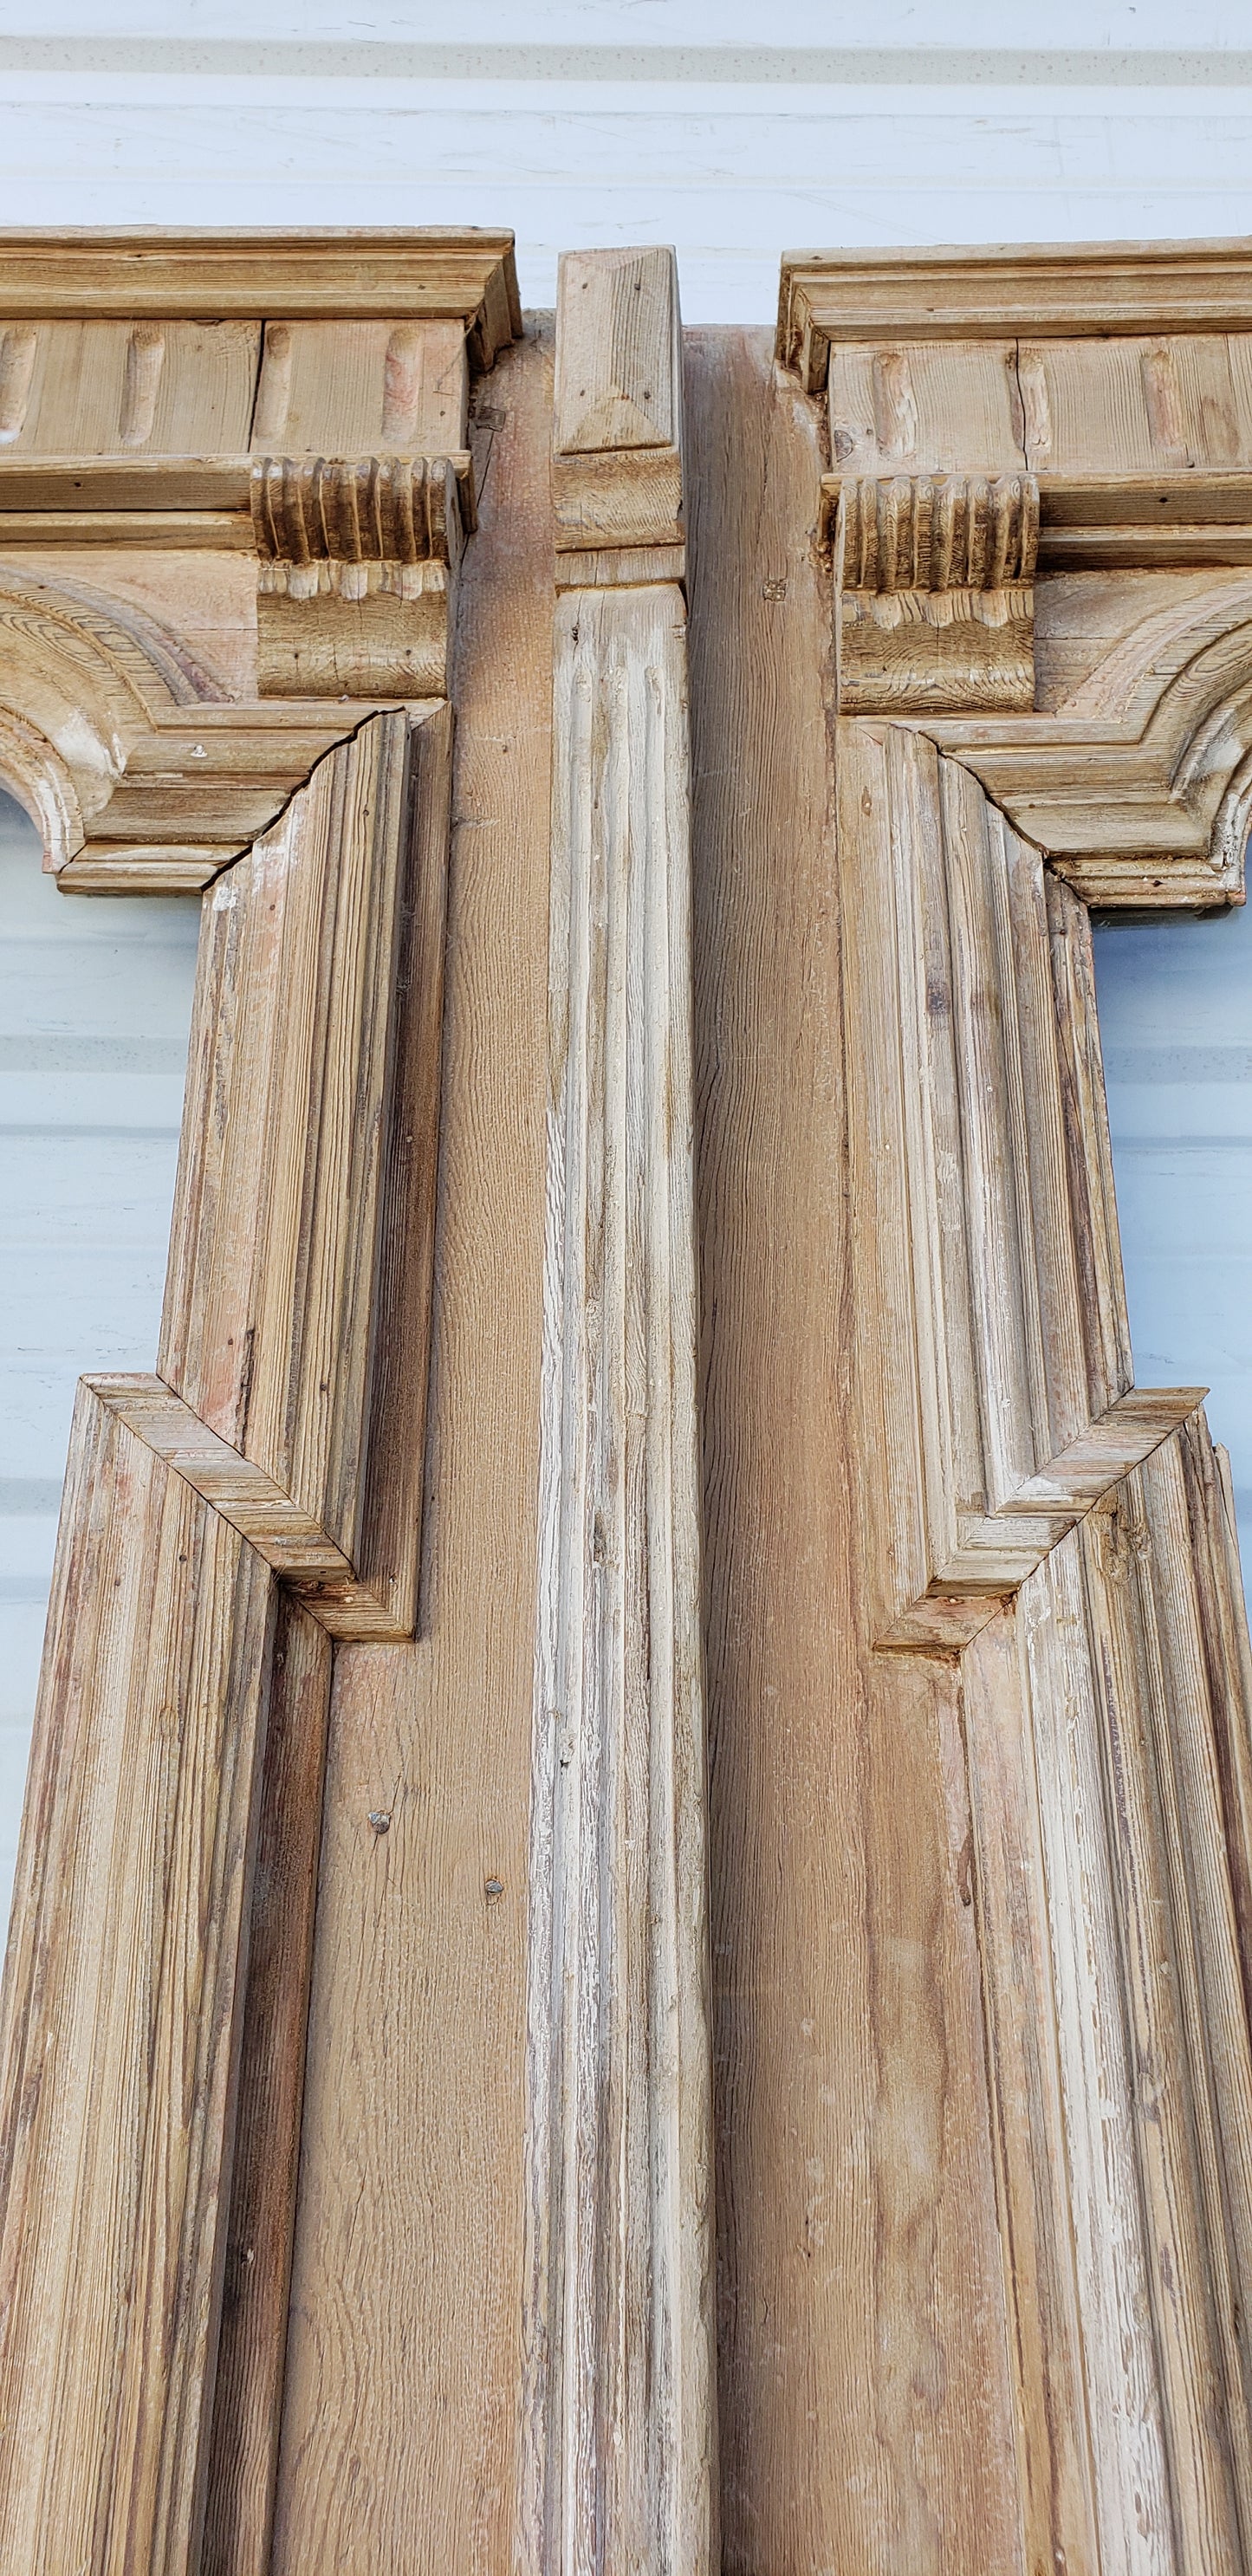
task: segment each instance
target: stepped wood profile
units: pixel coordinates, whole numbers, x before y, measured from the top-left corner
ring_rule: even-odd
[[[1252,802],[1252,252],[1244,244],[798,255],[783,261],[779,332],[681,328],[674,256],[656,248],[569,253],[554,315],[521,316],[505,233],[9,234],[0,263],[0,771],[36,817],[61,892],[194,897],[202,927],[164,1314],[152,1372],[82,1379],[72,1438],[5,1979],[0,2077],[0,2576],[326,2576],[341,2568],[506,2576],[1248,2576],[1252,2552],[1252,1674],[1229,1473],[1194,1388],[1139,1388],[1126,1318],[1089,911],[1195,913],[1241,903]]]

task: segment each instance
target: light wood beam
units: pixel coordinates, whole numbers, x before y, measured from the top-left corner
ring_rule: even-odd
[[[549,1138],[532,1827],[522,2554],[547,2576],[644,2565],[656,2576],[710,2576],[717,2563],[712,2344],[710,2076],[692,1154],[690,829],[685,604],[676,584],[635,577],[633,587],[564,591],[555,618]],[[579,254],[563,263],[558,310],[558,434],[568,437],[575,476],[604,457],[628,483],[640,436],[668,439],[680,416],[672,254]],[[642,482],[622,530],[671,542],[676,509]]]

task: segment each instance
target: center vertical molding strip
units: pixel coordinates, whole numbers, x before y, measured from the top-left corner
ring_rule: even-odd
[[[687,658],[679,493],[680,345],[673,255],[651,252],[576,254],[563,262],[558,301],[554,483],[558,520],[550,970],[550,1072],[531,1871],[525,2392],[519,2558],[536,2576],[647,2568],[650,2576],[706,2576],[717,2565],[705,1745],[701,1656],[696,1271],[692,1158],[692,969]]]

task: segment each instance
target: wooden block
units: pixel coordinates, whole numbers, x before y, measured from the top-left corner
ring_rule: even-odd
[[[680,446],[681,396],[679,329],[674,254],[658,249],[574,252],[562,255],[558,284],[559,315],[554,420],[554,451],[560,453],[590,453]]]
[[[258,684],[262,697],[347,700],[428,699],[444,696],[448,683],[451,593],[448,573],[442,565],[322,565],[316,568],[322,578],[314,589],[295,595],[281,577],[288,568],[263,566],[257,604]]]
[[[204,456],[241,453],[247,447],[260,351],[260,323],[245,321],[202,322],[163,320],[42,321],[0,328],[0,440],[8,454],[88,457],[123,453]]]
[[[656,448],[577,456],[554,455],[552,469],[557,548],[671,546],[683,541],[681,465],[677,449]]]
[[[682,542],[681,443],[681,339],[674,254],[665,250],[570,253],[562,260],[558,288],[557,376],[553,436],[553,495],[559,550],[676,545]]]
[[[953,590],[938,594],[842,592],[840,606],[840,701],[847,714],[905,710],[945,712],[1026,710],[1034,707],[1034,597],[1031,589],[1015,588],[996,591]]]
[[[416,321],[375,322],[342,320],[321,322],[267,322],[251,434],[239,442],[258,453],[352,457],[390,454],[420,456],[463,450],[466,444],[468,367],[465,329],[460,322]]]

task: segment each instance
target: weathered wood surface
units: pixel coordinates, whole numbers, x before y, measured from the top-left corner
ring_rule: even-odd
[[[699,1191],[704,1332],[704,1475],[718,2167],[719,2393],[724,2564],[729,2576],[810,2576],[813,2569],[1002,2571],[1016,2564],[1013,2431],[983,2065],[978,1956],[964,1874],[958,1693],[950,1670],[858,1654],[864,1633],[856,1541],[862,1491],[850,1398],[850,1279],[839,957],[840,883],[833,833],[829,574],[811,545],[822,457],[818,426],[772,372],[766,334],[689,333],[686,422],[694,565],[692,649]]]
[[[552,472],[557,552],[676,545],[682,541],[681,419],[682,407],[679,307],[673,254],[663,249],[568,253],[561,260]],[[636,571],[634,579],[658,577]]]
[[[1022,2505],[1027,2561],[1106,2569],[1242,2568],[1249,2536],[1247,2272],[1252,2253],[1252,2073],[1246,2017],[1250,1754],[1246,1626],[1226,1507],[1202,1417],[1196,1417],[1105,1499],[1023,1588],[1017,1610],[986,1630],[967,1659],[966,1716],[974,1860],[1019,2416]]]
[[[537,2564],[570,2571],[620,2560],[674,2573],[715,2565],[703,1721],[696,1420],[696,1295],[691,1160],[689,809],[685,613],[681,592],[663,582],[622,593],[564,595],[556,625],[549,1159],[531,1890],[532,1983],[529,2069],[527,2350],[521,2543]]]
[[[222,2314],[206,2482],[206,2528],[199,2576],[267,2576],[286,2355],[291,2254],[294,2232],[332,1656],[327,1633],[285,1592],[278,1601],[249,1933],[248,1980],[243,2003],[236,2141],[224,2254]]]
[[[317,322],[353,316],[404,323],[458,319],[467,330],[479,365],[487,366],[521,328],[510,231],[451,227],[272,230],[258,235],[170,227],[109,232],[96,229],[11,232],[5,240],[3,312],[18,322],[183,317],[211,323],[276,316]]]
[[[452,843],[436,1310],[421,1632],[414,1646],[340,1648],[331,1724],[286,2395],[273,2563],[276,2576],[304,2576],[320,2563],[513,2571],[522,2252],[526,1900],[541,1324],[551,716],[551,337],[539,334],[499,361],[486,398],[495,419],[479,532],[467,557],[457,673],[456,820]],[[409,1302],[398,1272],[397,1313]]]
[[[190,1052],[187,1095],[158,1371],[206,1426],[263,1472],[331,1541],[362,1579],[341,1594],[329,1580],[319,1595],[319,1616],[346,1632],[411,1633],[415,1602],[420,1515],[417,1470],[426,1377],[422,1309],[402,1387],[392,1382],[389,1401],[405,1396],[408,1527],[391,1527],[385,1565],[366,1564],[363,1549],[376,1352],[375,1277],[384,1202],[384,1156],[392,1126],[397,978],[414,826],[409,719],[398,713],[375,718],[323,763],[282,821],[208,894]],[[447,796],[446,746],[424,780],[433,804],[421,853],[429,907],[421,963],[431,976],[417,1105],[424,1132],[407,1155],[434,1171],[437,1095],[432,1079],[439,1001],[439,885],[429,882]],[[388,1434],[396,1464],[398,1424]]]
[[[871,1582],[886,1585],[874,1614],[879,1641],[921,1634],[932,1616],[926,1596],[996,1594],[1019,1584],[1098,1494],[1149,1452],[1200,1399],[1202,1390],[1130,1391],[1132,1376],[1085,908],[989,804],[974,778],[913,730],[845,722],[839,788],[847,916],[843,947],[849,1078],[851,1188],[862,1238],[854,1291],[861,1335],[862,1453],[882,1463],[867,1485],[864,1511],[878,1523]]]
[[[698,2576],[717,2567],[705,1759],[696,1394],[697,1304],[692,1147],[690,771],[685,597],[671,581],[563,592],[554,619],[548,1151],[531,1852],[523,2418],[518,2545],[525,2559],[565,2576],[618,2563]],[[678,437],[681,400],[673,255],[588,253],[563,262],[558,298],[556,446],[630,463]],[[668,545],[673,515],[642,479],[629,515],[632,532]]]
[[[195,2562],[210,2422],[252,1875],[256,1789],[265,1739],[276,1578],[241,1536],[85,1387],[76,1416],[5,1983],[3,2126],[1,2564],[15,2576],[35,2567],[76,2567],[97,2576],[183,2571]]]

